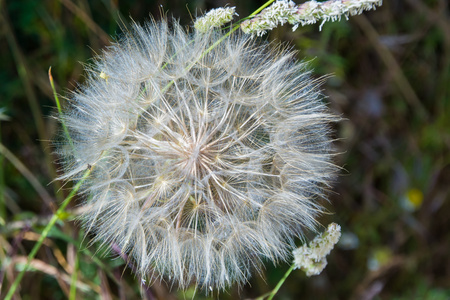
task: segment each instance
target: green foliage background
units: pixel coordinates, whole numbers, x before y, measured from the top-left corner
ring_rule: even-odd
[[[315,77],[332,74],[323,88],[332,109],[345,119],[336,126],[337,164],[344,168],[326,205],[333,214],[323,216],[322,223],[336,222],[343,227],[344,241],[330,254],[328,266],[320,276],[308,278],[299,270],[292,272],[275,299],[450,299],[450,78],[450,8],[447,0],[385,0],[382,7],[346,21],[325,24],[320,33],[318,24],[301,28],[294,32],[287,26],[278,28],[264,38],[288,43],[298,50],[299,59],[311,60]],[[133,20],[143,23],[151,14],[158,20],[164,13],[191,27],[193,17],[208,9],[229,5],[235,6],[240,17],[246,17],[264,1],[166,0],[153,1],[95,0],[32,0],[4,1],[0,3],[0,109],[4,110],[0,116],[0,298],[4,297],[46,224],[70,190],[70,186],[54,180],[58,169],[49,142],[58,126],[54,118],[55,104],[47,73],[50,66],[59,94],[64,95],[83,79],[83,63],[98,53]],[[202,295],[190,290],[184,293],[163,282],[146,289],[120,259],[114,259],[89,242],[74,219],[80,210],[75,199],[52,230],[23,279],[14,299],[69,299],[72,274],[78,274],[75,299],[204,299]],[[269,264],[246,285],[211,297],[223,299],[255,298],[272,289],[290,266]]]

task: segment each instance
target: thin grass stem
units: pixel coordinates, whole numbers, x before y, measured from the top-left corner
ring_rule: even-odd
[[[74,267],[72,272],[70,288],[69,300],[76,300],[76,289],[77,277],[79,266],[79,257],[77,249],[76,248],[74,252],[75,258]]]
[[[32,260],[36,255],[42,244],[44,240],[48,235],[50,231],[56,223],[60,218],[65,209],[79,189],[83,183],[86,178],[91,174],[91,170],[87,170],[84,174],[80,181],[79,180],[72,190],[63,202],[60,207],[52,217],[47,225],[44,229],[39,239],[28,256],[27,258],[27,262],[16,278],[8,292],[4,300],[11,300],[15,292],[25,273],[29,268]]]
[[[4,160],[4,155],[0,155],[0,225],[4,226],[6,222],[6,216],[5,199],[5,195],[4,197],[5,192],[4,171],[4,166],[3,168]],[[2,143],[1,128],[1,119],[0,122],[0,144]]]
[[[272,290],[268,296],[267,300],[272,300],[275,295],[281,287],[282,285],[290,274],[294,269],[295,265],[293,263],[284,275],[283,278],[279,281],[275,288]]]
[[[58,113],[61,120],[61,121],[65,135],[66,135],[70,145],[73,149],[73,142],[71,138],[68,130],[63,119],[62,118],[62,110],[58,95],[55,88],[53,77],[51,73],[51,68],[50,66],[48,73],[49,79],[53,93],[57,107]]]

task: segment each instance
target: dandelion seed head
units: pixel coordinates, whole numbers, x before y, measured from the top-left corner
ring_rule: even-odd
[[[171,27],[164,21],[151,21],[146,26],[135,25],[117,42],[109,47],[87,67],[87,80],[74,91],[61,119],[70,132],[71,142],[57,142],[64,169],[61,179],[78,181],[90,165],[91,173],[83,184],[85,211],[82,216],[86,230],[92,232],[97,240],[116,245],[132,259],[138,273],[143,279],[157,276],[173,279],[183,289],[193,283],[206,290],[225,288],[233,284],[246,282],[254,268],[259,267],[263,258],[277,262],[289,259],[296,240],[306,230],[315,229],[315,217],[323,211],[318,200],[323,197],[336,171],[333,164],[329,123],[338,120],[324,105],[319,89],[320,81],[312,79],[307,64],[297,61],[294,53],[285,47],[268,44],[237,33],[232,34],[208,52],[209,47],[223,37],[223,32],[187,33],[175,20]]]

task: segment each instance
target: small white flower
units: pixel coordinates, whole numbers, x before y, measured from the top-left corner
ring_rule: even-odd
[[[282,25],[288,22],[289,18],[291,17],[295,10],[295,4],[293,1],[279,0],[274,3],[270,6],[263,10],[262,12],[252,19],[244,21],[241,25],[241,29],[242,29],[244,33],[255,34],[258,36],[264,35],[267,31],[271,30],[279,25]]]
[[[205,33],[214,28],[218,28],[229,22],[231,22],[234,16],[237,15],[235,11],[235,7],[226,7],[224,8],[219,8],[211,10],[203,16],[197,19],[194,24],[195,29],[202,33]]]
[[[342,4],[342,0],[335,0],[333,1],[328,1],[321,4],[321,12],[322,18],[325,22],[330,20],[334,22],[341,19],[341,16],[347,14],[346,7]]]
[[[300,24],[303,26],[313,24],[317,22],[321,18],[321,14],[320,3],[313,1],[308,1],[296,7],[296,11],[289,19],[289,23],[293,25],[294,32]]]
[[[339,225],[334,223],[332,223],[328,226],[327,231],[318,236],[312,241],[310,243],[309,248],[306,244],[300,247],[293,251],[295,268],[297,269],[299,268],[306,272],[307,277],[308,276],[316,275],[320,274],[327,264],[326,256],[331,252],[337,242],[338,242],[341,235],[341,229]]]
[[[347,19],[349,15],[354,15],[359,14],[366,10],[374,9],[378,6],[382,6],[382,0],[330,0],[325,2],[309,1],[297,6],[294,2],[285,0],[280,0],[263,10],[257,15],[251,19],[245,21],[240,25],[244,33],[260,36],[271,30],[279,25],[283,25],[287,22],[293,26],[293,30],[297,29],[299,25],[308,25],[313,24],[321,20],[321,24],[318,30],[321,30],[323,25],[326,21],[339,21],[343,15]]]

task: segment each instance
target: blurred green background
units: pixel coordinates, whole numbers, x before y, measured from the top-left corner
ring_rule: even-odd
[[[318,24],[300,28],[293,32],[289,26],[279,27],[263,39],[287,42],[298,51],[298,59],[311,60],[315,77],[332,74],[323,87],[331,109],[345,119],[336,126],[337,165],[344,167],[326,204],[331,213],[321,219],[322,224],[336,222],[342,226],[343,234],[341,241],[328,258],[328,266],[320,276],[308,278],[299,270],[293,271],[274,299],[450,299],[450,22],[449,0],[393,0],[384,2],[382,7],[346,21],[325,24],[320,33]],[[54,180],[58,167],[49,142],[56,132],[55,104],[47,73],[50,65],[58,93],[65,96],[78,82],[83,82],[83,64],[111,42],[131,20],[142,23],[152,15],[157,19],[163,14],[174,17],[187,26],[192,26],[192,18],[206,10],[226,5],[235,6],[240,17],[247,16],[265,2],[261,1],[207,1],[41,0],[4,1],[0,2],[0,241],[0,299],[5,296],[14,279],[53,213],[70,191],[70,186]],[[22,280],[14,299],[68,299],[72,274],[77,271],[77,299],[205,299],[192,289],[184,293],[163,282],[146,289],[121,260],[97,252],[97,245],[90,245],[75,218],[81,209],[75,199],[52,230]],[[274,266],[269,263],[246,286],[209,297],[224,299],[254,298],[272,290],[288,268],[287,264]]]

